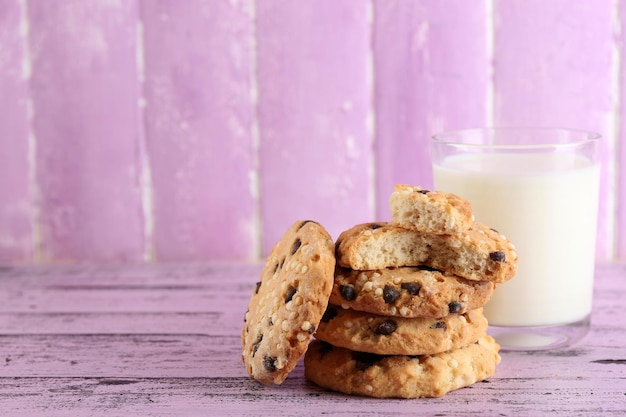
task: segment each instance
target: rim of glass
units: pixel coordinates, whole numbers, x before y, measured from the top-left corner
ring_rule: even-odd
[[[518,127],[493,127],[475,128],[455,129],[442,131],[435,134],[431,137],[433,143],[453,146],[473,148],[506,149],[545,149],[559,147],[573,147],[592,142],[598,141],[601,137],[599,133],[589,130],[571,128],[553,127],[529,127],[522,126]],[[519,145],[509,145],[481,143],[465,143],[457,141],[447,140],[442,140],[442,137],[454,134],[460,134],[471,133],[475,134],[483,132],[496,132],[499,131],[534,131],[546,133],[552,131],[579,134],[583,136],[583,139],[565,143],[552,143]]]

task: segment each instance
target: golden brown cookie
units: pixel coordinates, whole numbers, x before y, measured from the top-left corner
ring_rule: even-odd
[[[318,223],[311,221],[299,221],[294,223],[270,252],[253,293],[245,317],[245,323],[242,333],[243,352],[242,357],[248,372],[255,379],[265,384],[281,384],[304,353],[327,307],[329,297],[332,287],[335,262],[333,241],[325,229]]]
[[[493,295],[495,284],[490,281],[476,281],[464,279],[426,266],[419,266],[360,271],[337,267],[330,302],[348,308],[383,315],[410,317],[431,317],[436,318],[456,313],[460,314],[483,306]]]
[[[430,191],[418,186],[411,186],[403,184],[396,184],[389,200],[389,205],[392,217],[392,223],[408,229],[437,234],[457,234],[469,229],[474,220],[471,205],[468,201],[454,194],[437,191]]]
[[[402,398],[439,397],[449,392],[488,378],[494,373],[497,365],[500,361],[499,346],[491,336],[483,336],[477,342],[458,349],[432,355],[416,356],[386,356],[360,352],[334,346],[318,340],[313,341],[304,357],[305,375],[307,379],[322,387],[344,393],[383,398],[391,397]]]
[[[486,334],[487,326],[487,321],[482,312],[482,308],[472,310],[464,314],[454,314],[441,318],[408,318],[384,316],[344,309],[330,304],[315,334],[315,338],[329,343],[336,346],[362,352],[374,353],[384,355],[421,355],[434,354],[458,348],[475,342],[482,336]]]
[[[478,222],[474,222],[470,229],[458,235],[440,235],[409,230],[389,223],[366,223],[357,225],[341,233],[336,243],[337,262],[340,266],[357,270],[368,270],[394,267],[426,265],[467,279],[481,281],[487,280],[497,283],[504,282],[513,277],[517,269],[517,256],[514,246],[507,238],[496,231]]]

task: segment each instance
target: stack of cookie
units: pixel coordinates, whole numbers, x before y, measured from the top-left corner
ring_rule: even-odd
[[[371,223],[358,225],[341,234],[336,243],[337,268],[329,306],[315,335],[316,339],[305,356],[305,377],[321,386],[343,392],[379,397],[425,397],[440,396],[450,391],[484,379],[492,375],[499,360],[499,346],[486,334],[487,324],[481,308],[492,296],[496,284],[512,277],[516,269],[516,256],[513,246],[496,231],[474,221],[470,204],[457,196],[438,191],[430,192],[419,187],[396,185],[390,199],[392,221],[388,223]]]
[[[392,222],[359,224],[341,234],[334,245],[334,276],[315,277],[318,299],[314,307],[318,320],[296,321],[300,326],[284,318],[280,328],[297,328],[296,332],[272,338],[272,341],[316,338],[305,350],[305,377],[323,387],[346,393],[380,397],[435,397],[484,379],[492,375],[500,359],[496,342],[486,334],[487,324],[481,308],[491,297],[497,283],[506,281],[515,274],[517,258],[513,245],[496,231],[474,221],[470,203],[454,195],[405,185],[396,185],[390,199]],[[266,356],[254,361],[268,374],[278,374],[275,357],[285,356],[284,352],[268,353],[262,349],[268,329],[251,332],[248,318],[244,330],[244,363],[254,362],[245,356],[257,357],[262,350]],[[290,257],[299,256],[296,243],[286,255],[270,255],[262,280],[261,291],[271,279],[264,275],[280,275]],[[281,305],[280,297],[292,299],[290,289],[295,285],[282,283],[272,307],[286,312],[268,320],[272,327],[290,310]],[[296,260],[294,270],[313,270],[320,266],[313,261]],[[255,329],[267,327],[268,319],[255,319]],[[325,264],[329,262],[327,250],[315,254]],[[300,285],[307,280],[300,276],[296,280]],[[295,237],[282,238],[289,242]]]

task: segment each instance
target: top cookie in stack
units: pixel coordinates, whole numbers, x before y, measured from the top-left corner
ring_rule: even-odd
[[[514,247],[508,239],[495,230],[475,221],[470,224],[472,217],[471,208],[459,211],[458,207],[469,207],[469,203],[459,204],[460,197],[440,192],[431,192],[416,186],[411,194],[406,192],[408,186],[396,186],[390,200],[390,204],[393,215],[392,222],[370,223],[359,224],[348,230],[341,233],[336,243],[337,262],[340,266],[356,270],[369,270],[385,268],[424,265],[456,275],[470,280],[502,283],[513,277],[517,268],[517,255]],[[420,225],[426,225],[428,230],[422,230]],[[434,194],[433,198],[428,197],[430,193]]]

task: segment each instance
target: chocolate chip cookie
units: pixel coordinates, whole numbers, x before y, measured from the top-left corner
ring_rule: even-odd
[[[368,270],[394,267],[426,265],[467,279],[481,281],[487,280],[497,283],[502,283],[513,277],[517,269],[517,256],[513,244],[504,236],[483,224],[476,222],[464,233],[453,235],[441,235],[410,230],[388,223],[363,223],[341,233],[336,243],[337,262],[340,266],[358,270]]]
[[[423,265],[416,267],[384,268],[386,269],[360,271],[337,267],[335,273],[335,278],[330,298],[330,303],[357,310],[383,315],[408,317],[428,317],[437,318],[452,314],[462,314],[470,310],[482,307],[493,295],[495,284],[490,281],[477,281],[469,280]]]
[[[347,348],[356,351],[374,353],[384,355],[420,355],[433,354],[459,348],[475,342],[487,332],[487,321],[482,312],[482,307],[463,314],[454,314],[439,318],[409,318],[383,316],[346,309],[333,305],[329,305],[315,334],[315,338],[329,343],[335,346]]]
[[[449,392],[488,378],[495,372],[496,365],[500,362],[499,346],[491,336],[483,336],[477,342],[458,349],[432,355],[415,356],[397,355],[380,355],[354,351],[339,347],[317,340],[311,343],[304,360],[306,378],[322,387],[344,393],[383,398],[393,397],[400,398],[439,397]]]
[[[265,384],[281,384],[304,353],[327,307],[329,297],[332,287],[335,264],[334,247],[332,239],[324,228],[315,221],[298,221],[289,228],[281,239],[272,249],[261,272],[260,280],[256,284],[245,317],[245,323],[242,333],[243,352],[242,357],[248,372],[253,378]]]

